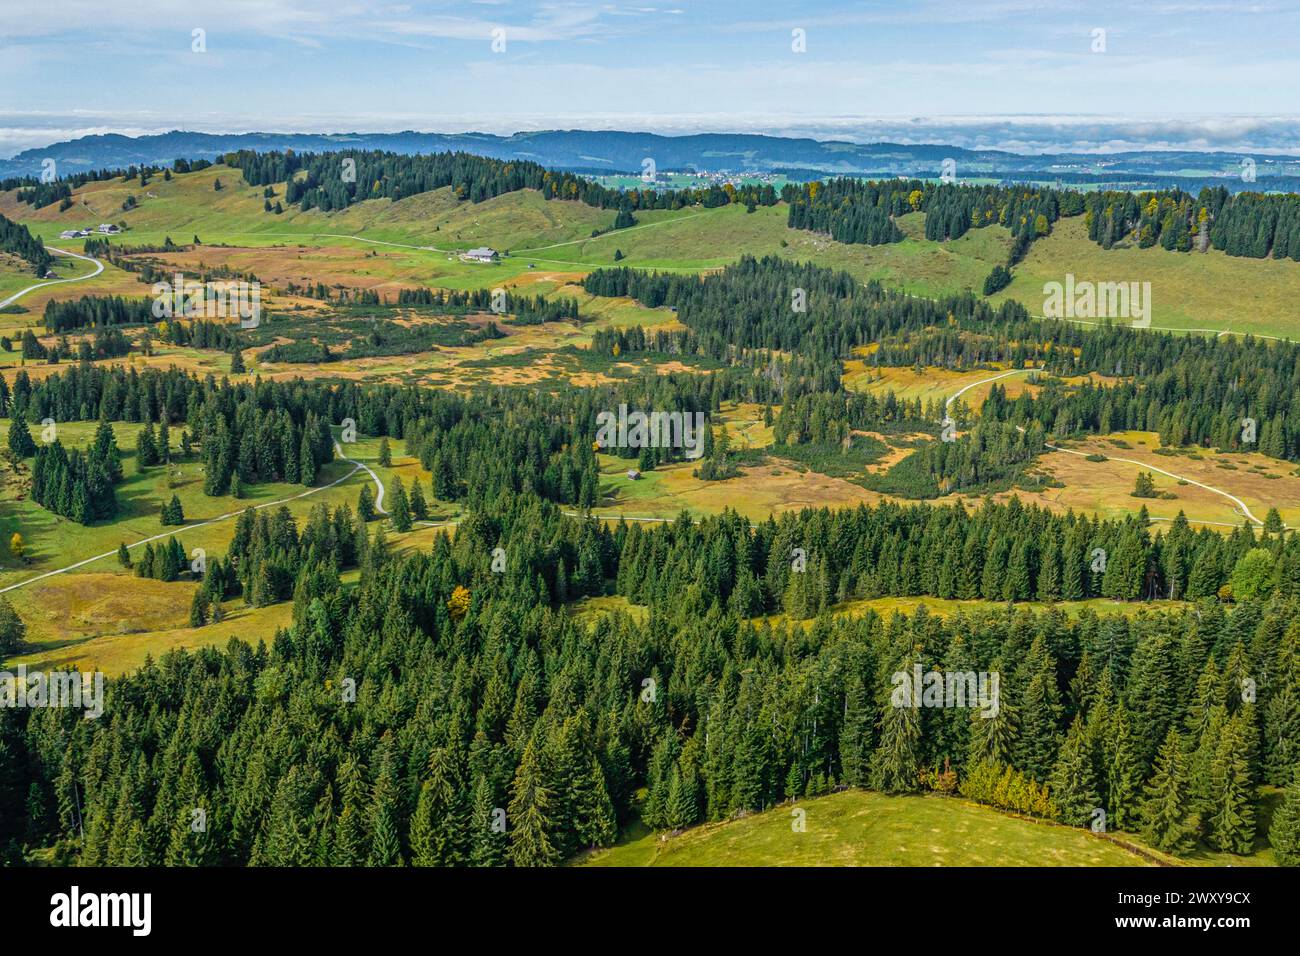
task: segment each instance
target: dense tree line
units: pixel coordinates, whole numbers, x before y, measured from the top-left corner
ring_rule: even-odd
[[[400,306],[434,307],[452,312],[466,311],[483,312],[491,311],[514,316],[517,324],[539,324],[545,322],[582,322],[577,300],[569,297],[551,298],[542,295],[528,296],[505,290],[482,289],[470,290],[435,290],[421,288],[400,290],[396,304]]]
[[[34,383],[20,370],[8,395],[0,393],[0,410],[24,420],[94,420],[183,423],[205,461],[205,491],[223,495],[237,476],[242,485],[268,479],[312,484],[320,467],[333,456],[329,427],[351,419],[361,434],[407,439],[410,449],[434,475],[434,494],[444,500],[465,500],[476,506],[503,491],[532,491],[556,501],[588,507],[597,504],[598,467],[593,448],[602,412],[615,413],[622,404],[633,410],[711,415],[727,400],[773,405],[815,391],[815,384],[800,374],[801,360],[774,357],[758,366],[742,365],[709,375],[647,373],[616,385],[542,393],[529,389],[481,389],[469,395],[401,386],[291,381],[230,382],[173,369],[164,371],[75,366]],[[603,451],[653,465],[685,458],[686,447],[634,447],[631,443]]]
[[[1195,197],[1177,188],[1142,194],[1107,191],[1089,193],[1085,202],[1089,238],[1108,249],[1120,241],[1133,241],[1142,248],[1158,245],[1172,251],[1219,249],[1232,256],[1300,260],[1300,196],[1293,194],[1231,193],[1224,187],[1206,187]]]
[[[15,195],[17,201],[31,205],[34,209],[39,209],[58,201],[64,204],[61,208],[68,208],[71,204],[73,185],[68,181],[55,180],[51,182],[37,182],[24,188],[19,188]]]
[[[224,495],[240,487],[261,482],[279,481],[310,486],[315,484],[321,467],[334,459],[334,440],[327,420],[308,410],[299,422],[288,408],[261,408],[251,403],[242,403],[228,411],[212,403],[206,403],[192,423],[204,461],[204,493],[213,496]]]
[[[1034,365],[1062,377],[1098,372],[1104,381],[1068,388],[1051,383],[1037,399],[1027,394],[1007,404],[1004,389],[996,389],[984,414],[1021,425],[1036,419],[1046,432],[1062,436],[1081,431],[1154,430],[1170,445],[1197,444],[1236,449],[1245,441],[1266,455],[1294,460],[1300,453],[1300,410],[1294,406],[1300,387],[1300,345],[1243,338],[1161,334],[1109,325],[1084,330],[1030,319],[1018,305],[1006,302],[995,311],[971,295],[937,301],[913,299],[854,281],[846,274],[772,258],[747,259],[707,277],[647,273],[625,268],[596,270],[584,280],[584,288],[596,295],[627,295],[651,307],[672,306],[693,337],[662,335],[653,340],[660,351],[691,349],[718,357],[733,355],[735,347],[783,350],[829,362],[848,357],[857,346],[877,343],[868,360],[874,365],[919,364],[963,369],[1000,361],[1019,368]],[[631,334],[601,337],[601,347],[635,348],[641,341]],[[792,292],[804,296],[805,310],[792,309]],[[1256,423],[1253,440],[1245,426],[1248,419]]]
[[[857,430],[881,431],[887,433],[933,431],[942,416],[942,404],[934,401],[926,403],[920,399],[910,400],[898,397],[892,390],[882,394],[849,392],[811,394],[798,397],[782,406],[773,423],[773,438],[776,445],[821,444],[839,444]]]
[[[1011,261],[1016,262],[1033,239],[1046,234],[1059,217],[1077,215],[1084,209],[1078,192],[1040,187],[1014,186],[979,186],[904,180],[865,181],[860,179],[842,178],[785,186],[782,197],[789,203],[788,226],[829,234],[835,240],[848,243],[878,244],[901,241],[903,234],[893,220],[912,211],[926,213],[925,238],[939,241],[958,238],[970,229],[997,224],[1007,228],[1015,241]]]
[[[191,573],[189,558],[184,547],[175,536],[169,536],[166,541],[159,544],[156,548],[152,542],[147,542],[139,558],[134,561],[132,568],[136,577],[171,582],[180,580],[183,574],[187,576]]]
[[[986,502],[973,512],[962,506],[896,505],[806,513],[760,524],[749,542],[722,542],[730,527],[707,519],[688,528],[632,528],[623,555],[619,591],[638,604],[686,592],[692,581],[747,617],[779,609],[803,618],[850,599],[928,595],[949,599],[996,601],[1167,598],[1202,599],[1233,592],[1233,574],[1249,553],[1262,548],[1269,557],[1245,597],[1280,589],[1287,596],[1295,593],[1300,576],[1300,546],[1275,534],[1260,536],[1245,526],[1226,536],[1208,530],[1192,531],[1183,517],[1153,533],[1144,515],[1109,522],[1074,514],[1055,514],[1014,500],[1005,506]],[[796,547],[806,554],[806,572],[796,572],[789,556]],[[1247,580],[1237,577],[1238,590]]]
[[[124,356],[131,352],[132,342],[117,328],[97,328],[92,336],[82,336],[74,346],[65,335],[47,347],[29,328],[24,330],[20,346],[21,354],[24,359],[45,361],[50,364],[57,364],[61,361],[72,360],[88,362],[100,359]]]
[[[839,179],[824,183],[816,181],[799,186],[787,185],[784,192],[789,205],[787,224],[790,228],[826,233],[838,242],[877,245],[901,241],[905,237],[893,219],[913,209],[906,202],[906,192],[897,191],[888,183],[874,183],[851,179]]]
[[[152,311],[152,299],[130,299],[114,296],[83,296],[75,300],[50,300],[45,307],[43,321],[48,332],[56,333],[85,328],[100,328],[117,325],[130,325],[147,324],[155,321]]]
[[[309,597],[327,596],[339,589],[338,573],[359,564],[370,548],[364,523],[357,520],[346,504],[332,510],[322,504],[314,507],[301,531],[288,508],[245,510],[238,518],[226,561],[204,583],[209,604],[242,594],[247,605],[259,607],[293,598],[296,594]]]
[[[1078,215],[1083,211],[1081,195],[1075,191],[1038,187],[1002,186],[973,186],[953,184],[932,185],[933,194],[923,199],[921,208],[926,212],[926,238],[934,240],[956,239],[971,229],[996,224],[1006,227],[1022,249],[1012,254],[1013,262],[1023,255],[1023,248],[1035,239],[1047,234],[1060,217]]]
[[[334,458],[334,442],[329,426],[346,416],[332,414],[328,389],[314,388],[309,396],[294,388],[267,382],[235,386],[224,380],[220,385],[210,376],[204,379],[173,369],[166,371],[105,368],[82,365],[33,385],[21,371],[7,400],[9,415],[38,421],[48,417],[58,421],[93,420],[185,424],[190,437],[198,441],[205,464],[204,493],[221,496],[232,490],[232,480],[244,485],[266,480],[313,485],[322,466]]]
[[[234,352],[244,347],[247,343],[238,325],[232,322],[201,319],[186,321],[170,318],[164,323],[161,330],[161,337],[163,341],[174,345],[199,349],[211,349],[227,352]]]

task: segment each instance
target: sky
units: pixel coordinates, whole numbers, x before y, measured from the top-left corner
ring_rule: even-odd
[[[1034,151],[1172,147],[1300,151],[1300,0],[1090,0],[881,0],[806,3],[771,0],[668,0],[664,4],[471,0],[396,3],[373,0],[5,0],[0,8],[0,156],[95,132],[428,130],[509,132],[551,128],[776,132],[860,141],[942,142]]]

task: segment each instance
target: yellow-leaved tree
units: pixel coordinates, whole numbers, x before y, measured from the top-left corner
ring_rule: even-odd
[[[469,608],[471,598],[470,591],[462,585],[457,585],[453,590],[447,603],[449,613],[453,621],[458,621],[465,616]]]

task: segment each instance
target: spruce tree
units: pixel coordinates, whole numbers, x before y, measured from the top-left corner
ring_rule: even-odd
[[[553,842],[554,822],[550,815],[554,795],[545,787],[539,751],[534,739],[529,739],[512,783],[512,799],[509,807],[510,837],[510,859],[515,866],[522,867],[554,866],[560,862],[560,855]]]
[[[1049,788],[1060,821],[1072,826],[1087,826],[1091,820],[1093,812],[1100,802],[1097,792],[1095,769],[1093,765],[1090,742],[1083,720],[1077,716],[1066,736],[1050,778]]]
[[[871,755],[874,746],[872,717],[865,685],[859,673],[853,672],[848,678],[845,691],[845,713],[839,739],[839,756],[843,780],[850,786],[862,788],[867,786]]]
[[[1248,855],[1253,849],[1255,834],[1254,802],[1255,794],[1250,772],[1248,730],[1245,716],[1239,713],[1229,720],[1220,736],[1211,771],[1213,801],[1208,820],[1211,842],[1222,851]]]
[[[605,775],[597,758],[593,755],[590,760],[590,767],[580,784],[574,805],[578,841],[581,845],[593,848],[611,846],[617,836],[617,825],[613,806],[609,794]],[[692,779],[689,801],[692,812],[690,822],[695,821],[695,785]]]
[[[318,473],[318,460],[311,439],[310,431],[304,428],[301,439],[298,457],[298,475],[299,483],[309,488],[315,484]]]
[[[1220,742],[1229,719],[1224,705],[1216,705],[1211,709],[1207,723],[1195,745],[1189,752],[1188,767],[1190,806],[1201,824],[1208,827],[1209,819],[1213,813],[1217,800],[1216,788],[1213,773],[1214,762],[1218,753]]]
[[[1269,840],[1277,865],[1289,867],[1300,867],[1300,771],[1297,771],[1296,779],[1284,792],[1282,803],[1274,813],[1269,833]]]
[[[791,763],[785,779],[784,792],[788,799],[794,800],[801,796],[804,790],[804,772],[797,759]]]
[[[413,525],[406,493],[401,478],[395,478],[392,490],[392,502],[389,513],[394,529],[399,532],[405,532],[410,531]]]
[[[1264,709],[1264,779],[1274,786],[1284,786],[1295,767],[1300,766],[1300,687],[1294,679],[1289,679],[1279,675],[1282,686],[1271,695]]]
[[[203,627],[207,622],[207,607],[208,599],[202,589],[196,589],[191,604],[189,615],[189,625],[193,628]]]
[[[880,741],[872,758],[870,777],[874,789],[887,793],[908,793],[919,789],[918,771],[921,733],[919,710],[911,706],[891,706],[886,707],[882,717]]]
[[[1019,703],[1020,730],[1014,750],[1014,765],[1039,783],[1045,782],[1053,767],[1058,743],[1058,723],[1061,711],[1055,663],[1047,649],[1043,635],[1035,637],[1025,666],[1027,684]]]
[[[437,818],[435,787],[432,780],[425,780],[421,787],[419,796],[410,827],[411,865],[417,867],[433,867],[443,865],[438,846]]]
[[[1153,775],[1146,787],[1144,800],[1141,808],[1142,834],[1146,841],[1161,851],[1177,854],[1188,851],[1195,845],[1197,828],[1195,820],[1191,813],[1185,764],[1177,731],[1171,728],[1158,751]]]
[[[667,828],[675,830],[685,829],[695,822],[696,809],[693,805],[694,793],[694,784],[685,784],[680,767],[675,766],[670,775],[664,814],[664,821]]]
[[[161,515],[161,525],[168,526],[181,525],[185,522],[183,508],[178,496],[174,493],[171,499],[163,508]]]
[[[16,652],[23,644],[26,634],[26,626],[7,597],[0,595],[0,659]]]
[[[366,844],[366,800],[363,770],[354,755],[345,755],[338,772],[338,787],[340,795],[341,809],[335,823],[333,841],[335,858],[332,862],[336,865],[352,867],[360,866],[365,862]]]
[[[504,827],[500,825],[502,815],[497,813],[491,789],[486,777],[480,774],[475,785],[473,809],[471,818],[472,834],[470,864],[476,867],[493,867],[505,865],[508,837]]]
[[[361,488],[359,493],[358,500],[357,512],[360,519],[365,522],[370,522],[374,520],[376,516],[374,504],[374,496],[369,482],[367,481]]]
[[[996,713],[972,710],[970,718],[971,722],[966,766],[971,767],[982,763],[992,766],[1001,766],[1011,762],[1018,734],[1019,710],[1000,687],[999,701]]]
[[[30,434],[26,421],[22,415],[15,414],[11,421],[8,432],[8,447],[19,459],[33,456],[36,451],[36,445]]]
[[[417,475],[412,481],[409,499],[410,513],[414,521],[424,521],[428,519],[429,513],[426,499]]]
[[[398,796],[397,789],[388,760],[384,760],[382,768],[374,788],[370,808],[369,818],[371,841],[366,865],[380,867],[401,867],[403,863],[398,825]]]
[[[1137,822],[1139,800],[1142,782],[1141,769],[1135,747],[1127,711],[1118,704],[1109,721],[1109,758],[1106,775],[1106,799],[1109,824],[1118,829],[1133,829]]]
[[[137,434],[136,445],[136,459],[137,469],[153,466],[158,463],[158,456],[152,422],[146,422]]]

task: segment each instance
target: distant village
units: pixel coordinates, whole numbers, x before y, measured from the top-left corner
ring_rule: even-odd
[[[728,184],[736,186],[754,184],[780,186],[784,181],[784,174],[771,172],[718,170],[701,172],[690,170],[681,171],[661,171],[655,175],[652,185],[670,185],[674,176],[688,177],[698,181],[700,185],[713,185],[724,186]]]

